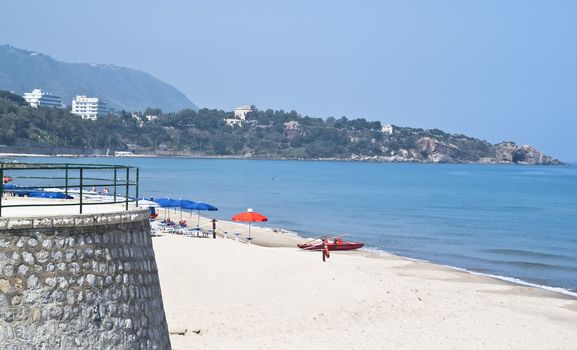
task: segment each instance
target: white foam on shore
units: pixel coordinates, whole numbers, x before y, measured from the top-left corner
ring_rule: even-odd
[[[564,288],[558,287],[554,287],[532,283],[517,278],[497,275],[477,272],[465,269],[447,265],[440,265],[452,269],[469,273],[474,275],[487,276],[508,282],[524,286],[527,286],[546,290],[559,293],[577,298],[577,292]]]
[[[517,278],[504,276],[478,272],[454,266],[437,263],[427,260],[407,257],[396,254],[380,249],[371,247],[363,248],[361,249],[364,251],[377,254],[392,255],[411,261],[425,263],[429,263],[448,268],[454,270],[480,276],[484,276],[493,278],[515,284],[530,287],[542,289],[570,296],[577,298],[577,292],[561,287],[554,287],[532,283]]]

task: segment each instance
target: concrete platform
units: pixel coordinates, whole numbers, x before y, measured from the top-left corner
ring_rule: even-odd
[[[54,199],[34,198],[12,197],[2,197],[2,204],[1,217],[40,217],[70,215],[80,215],[80,211],[79,200],[75,199]],[[82,214],[93,214],[112,213],[125,212],[126,208],[125,203],[107,204],[98,204],[98,201],[89,201],[85,200],[83,203],[83,209]],[[19,207],[3,207],[6,205],[38,205],[40,204],[44,205],[51,204],[75,204],[68,206],[41,206]],[[129,211],[140,210],[143,208],[136,208],[134,201],[129,204]],[[94,202],[96,205],[89,205]]]

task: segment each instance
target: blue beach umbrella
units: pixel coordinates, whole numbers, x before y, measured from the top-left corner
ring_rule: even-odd
[[[162,207],[165,208],[165,215],[167,215],[167,212],[168,208],[176,208],[180,207],[180,200],[173,199],[165,197],[163,198],[158,198],[153,201],[157,203]]]
[[[157,203],[162,207],[167,208],[181,207],[180,206],[180,200],[173,199],[165,197],[163,198],[158,198],[153,201]]]
[[[191,200],[181,199],[179,204],[180,208],[185,209],[189,209],[189,207],[194,206],[198,203],[196,202]]]
[[[186,210],[190,208],[188,207],[194,206],[198,203],[197,202],[190,200],[184,199],[179,200],[180,204],[179,206],[180,208],[180,218],[182,221],[182,210],[184,209]]]
[[[198,215],[197,223],[197,227],[199,227],[200,216],[200,212],[201,210],[206,211],[216,211],[219,209],[218,208],[209,204],[201,202],[195,202],[181,206],[184,209],[193,210],[197,210],[197,217]]]

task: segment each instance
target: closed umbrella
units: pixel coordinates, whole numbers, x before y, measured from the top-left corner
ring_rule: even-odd
[[[253,211],[253,209],[249,208],[248,208],[246,212],[239,213],[232,217],[233,222],[234,221],[243,222],[248,222],[249,224],[249,242],[252,238],[251,237],[251,223],[254,222],[263,222],[268,221],[267,217],[257,212]]]

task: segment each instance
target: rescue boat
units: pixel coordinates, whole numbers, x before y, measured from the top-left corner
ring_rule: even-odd
[[[326,245],[328,246],[329,251],[338,251],[353,250],[358,249],[364,246],[364,243],[360,242],[344,241],[340,238],[331,239],[326,241]],[[298,247],[305,250],[323,250],[323,241],[318,239],[311,242],[297,244]]]

